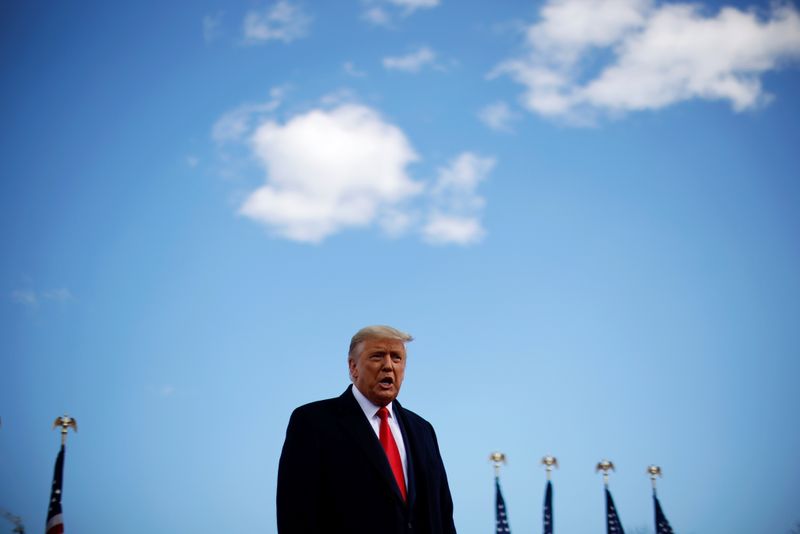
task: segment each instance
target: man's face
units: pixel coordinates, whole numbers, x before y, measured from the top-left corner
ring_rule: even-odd
[[[379,406],[385,406],[394,400],[399,393],[403,379],[406,360],[406,353],[404,343],[399,340],[375,338],[368,338],[361,343],[361,350],[356,360],[350,359],[349,364],[350,374],[355,386],[372,402]]]

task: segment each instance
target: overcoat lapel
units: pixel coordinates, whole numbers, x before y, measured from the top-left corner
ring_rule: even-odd
[[[393,406],[393,411],[399,425],[405,446],[406,451],[407,473],[407,495],[409,508],[412,509],[416,498],[416,488],[415,471],[413,461],[415,454],[416,444],[414,440],[415,437],[405,417],[403,409],[399,402],[395,400]]]
[[[402,496],[396,482],[387,458],[378,438],[375,434],[373,429],[367,421],[361,408],[350,390],[352,384],[340,397],[341,426],[354,442],[359,445],[370,462],[376,469],[399,501],[403,503]],[[407,457],[411,456],[407,448]],[[409,473],[411,472],[409,463]]]

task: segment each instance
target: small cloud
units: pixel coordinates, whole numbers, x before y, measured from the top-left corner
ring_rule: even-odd
[[[345,73],[352,77],[361,78],[366,76],[366,72],[357,69],[354,63],[350,61],[348,61],[343,64],[343,69]]]
[[[449,165],[439,169],[438,175],[432,189],[432,208],[422,231],[424,240],[433,244],[452,243],[462,245],[468,245],[480,241],[486,233],[480,222],[480,215],[485,202],[484,198],[477,194],[478,185],[487,178],[495,164],[495,159],[488,157],[483,157],[471,152],[463,152],[451,161]]]
[[[385,57],[382,61],[384,68],[388,70],[394,70],[415,73],[425,66],[433,63],[436,59],[436,55],[434,51],[427,47],[421,47],[415,51],[404,56],[392,57]]]
[[[178,392],[177,388],[173,385],[169,384],[163,384],[159,385],[155,384],[146,384],[145,389],[148,395],[152,396],[166,399],[174,396]]]
[[[286,0],[281,0],[264,9],[250,11],[245,15],[244,24],[244,42],[248,44],[255,44],[275,40],[282,41],[288,43],[308,35],[311,22],[311,18],[299,7]]]
[[[11,299],[15,302],[22,305],[30,307],[37,307],[39,300],[36,292],[29,290],[14,290],[11,294]]]
[[[483,207],[483,199],[475,193],[479,184],[487,178],[495,164],[494,158],[480,156],[472,152],[467,151],[460,154],[450,162],[448,166],[439,169],[437,178],[433,187],[433,193],[440,199],[440,203],[447,205],[453,210],[460,211]]]
[[[198,156],[190,155],[186,157],[185,162],[186,160],[186,165],[190,167],[191,168],[196,168],[199,164],[199,160]]]
[[[391,18],[387,12],[380,7],[370,7],[363,12],[362,18],[371,24],[377,26],[390,26]]]
[[[10,296],[12,301],[30,308],[35,308],[46,302],[65,302],[73,298],[72,293],[66,288],[59,288],[55,289],[40,291],[25,289],[13,290]]]
[[[215,122],[212,129],[212,138],[219,144],[238,141],[242,140],[243,136],[251,131],[252,125],[257,121],[274,112],[281,104],[287,87],[275,87],[270,90],[270,99],[266,102],[254,104],[245,104],[226,113]]]
[[[353,91],[345,88],[330,92],[320,98],[320,103],[328,107],[333,107],[345,104],[357,104],[357,98]]]
[[[389,3],[407,10],[411,12],[415,11],[419,9],[427,9],[435,7],[440,4],[440,0],[388,0]]]
[[[418,10],[434,8],[440,4],[440,0],[361,0],[365,7],[362,18],[372,25],[379,26],[390,27],[395,19],[408,17]]]
[[[387,209],[378,222],[385,234],[391,237],[398,237],[407,233],[415,222],[415,218],[413,214],[399,209]]]
[[[68,289],[64,288],[60,288],[56,289],[42,292],[42,300],[47,300],[63,302],[72,299],[72,294]]]
[[[508,36],[513,38],[517,38],[521,35],[524,35],[528,27],[528,23],[522,19],[514,18],[492,23],[489,27],[489,31],[496,36]]]
[[[486,125],[493,130],[501,132],[512,132],[512,123],[519,118],[505,102],[500,101],[489,105],[482,109],[478,114],[479,119]]]
[[[433,213],[424,227],[422,231],[424,240],[430,244],[441,245],[447,244],[470,245],[478,242],[485,236],[485,231],[476,217],[468,217],[450,216],[439,213]]]
[[[221,28],[224,12],[219,12],[214,15],[204,15],[202,24],[204,41],[210,43],[218,39],[222,33]]]

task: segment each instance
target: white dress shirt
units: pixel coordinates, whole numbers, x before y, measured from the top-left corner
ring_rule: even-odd
[[[377,413],[380,407],[374,404],[353,384],[352,391],[354,396],[379,440],[380,418]],[[393,403],[389,403],[386,407],[389,411],[388,424],[398,448],[403,468],[404,478],[408,487],[407,460],[406,450],[401,431],[394,415],[393,408]]]

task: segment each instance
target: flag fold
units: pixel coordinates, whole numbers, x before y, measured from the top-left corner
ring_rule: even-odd
[[[46,525],[46,534],[63,534],[64,530],[63,524],[61,500],[62,493],[63,471],[65,452],[65,446],[62,444],[56,460],[52,485]]]

